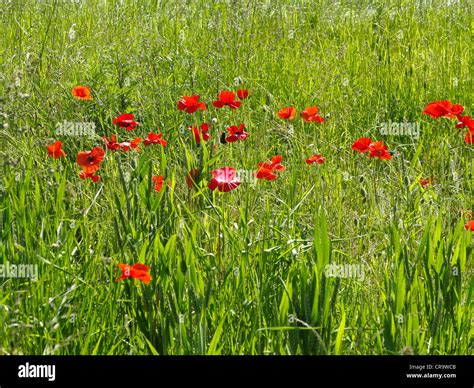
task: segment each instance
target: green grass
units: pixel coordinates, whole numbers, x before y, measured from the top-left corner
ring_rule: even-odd
[[[459,209],[474,209],[473,147],[463,143],[463,132],[447,119],[430,119],[421,112],[428,102],[445,98],[465,106],[467,114],[473,114],[471,68],[472,7],[465,1],[351,1],[304,0],[280,1],[59,1],[1,1],[1,117],[0,263],[38,265],[39,279],[0,278],[0,354],[399,354],[409,346],[417,354],[473,354],[473,234],[463,229],[466,219]],[[151,132],[163,132],[168,147],[151,146],[128,154],[107,152],[98,184],[78,178],[77,152],[102,144],[100,137],[114,133],[122,140]],[[225,166],[255,171],[259,162],[281,153],[286,170],[274,182],[258,181],[254,187],[246,182],[230,193],[211,192],[207,187],[211,170]],[[392,161],[372,160],[351,150],[352,141],[364,135],[382,140],[378,127],[383,121],[419,123],[421,137],[388,136],[383,139],[395,153]],[[321,125],[305,124],[298,118],[288,126],[274,114],[288,104],[299,109],[316,104],[328,119]],[[220,90],[247,87],[252,96],[236,111],[214,109],[210,103]],[[148,286],[129,279],[117,284],[118,263],[141,262],[151,266],[152,281]],[[96,123],[97,138],[55,136],[56,125],[63,121]],[[327,263],[364,265],[365,280],[325,277]],[[228,125],[244,122],[251,136],[246,141],[222,146],[217,140]],[[196,92],[210,107],[192,116],[176,110],[179,97]],[[216,119],[210,141],[197,147],[186,128],[191,124]],[[142,124],[133,133],[112,126],[112,119],[122,112],[132,112]],[[74,101],[69,91],[78,84],[91,86],[93,101]],[[60,138],[68,157],[56,160],[47,157],[46,145]],[[184,177],[193,166],[202,169],[201,178],[190,191]],[[151,175],[164,175],[168,187],[157,194],[152,190]],[[305,165],[304,158],[319,152],[328,159],[324,165]],[[419,177],[436,176],[436,183],[425,189],[418,184]]]

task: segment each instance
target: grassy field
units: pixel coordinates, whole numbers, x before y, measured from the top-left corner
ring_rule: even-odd
[[[474,146],[464,142],[464,133],[449,118],[434,119],[422,113],[428,102],[447,99],[464,106],[466,114],[472,114],[472,8],[468,1],[289,1],[207,1],[1,0],[0,166],[0,265],[30,264],[38,270],[37,277],[0,278],[0,354],[473,354],[473,233],[464,228],[474,207]],[[150,132],[162,133],[169,144],[115,152],[106,149],[102,137],[115,133],[121,142]],[[79,179],[78,153],[99,146],[106,150],[98,182]],[[209,190],[210,171],[227,166],[244,173],[240,187],[225,193]],[[380,160],[350,149],[359,136],[385,141],[393,159]],[[217,109],[212,104],[221,90],[249,89],[250,95],[237,110]],[[274,182],[252,178],[259,162],[268,160],[282,154],[285,168]],[[120,275],[119,263],[143,263],[150,267],[151,281],[148,285],[133,278],[115,282]],[[58,125],[66,122],[95,124],[95,136],[58,136]],[[208,107],[191,115],[177,109],[178,99],[190,94],[198,94]],[[245,123],[248,140],[221,145],[219,138],[228,126]],[[385,123],[406,123],[419,130],[419,136],[380,132]],[[130,132],[111,123],[120,113],[133,113],[140,125]],[[324,123],[306,123],[298,116],[305,107],[319,105]],[[210,123],[210,140],[197,144],[188,126]],[[89,85],[93,100],[80,102],[70,94],[75,85]],[[50,158],[46,146],[60,139],[67,157]],[[281,120],[276,112],[290,105],[298,110],[294,121]],[[196,167],[200,172],[192,189],[186,185],[187,172]],[[327,158],[324,164],[307,165],[304,160],[315,153]],[[158,193],[153,188],[152,175],[162,175],[166,183]],[[329,273],[327,268],[357,268],[358,272]],[[420,185],[419,179],[436,177],[428,186]]]

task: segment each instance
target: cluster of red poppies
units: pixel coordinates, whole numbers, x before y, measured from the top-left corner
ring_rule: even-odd
[[[435,118],[442,117],[458,119],[456,128],[469,128],[465,138],[466,143],[472,144],[474,136],[474,121],[470,117],[461,115],[464,110],[463,105],[453,104],[447,100],[431,102],[422,112]],[[146,146],[155,145],[167,146],[167,142],[161,133],[149,132],[146,138],[137,137],[131,140],[117,142],[115,133],[108,137],[104,136],[103,139],[108,150],[126,152],[132,149],[138,150],[141,142]],[[104,158],[104,151],[100,146],[88,151],[82,151],[78,153],[76,161],[82,169],[79,175],[81,179],[89,178],[95,182],[99,181],[100,177],[97,173]],[[217,189],[222,192],[228,192],[238,187],[240,182],[234,169],[230,167],[223,168],[211,171],[212,177],[208,185],[211,190]],[[370,138],[364,137],[356,140],[352,145],[352,149],[360,153],[366,153],[371,157],[389,161],[392,157],[392,153],[387,150],[387,146],[381,141],[374,141]],[[231,110],[238,109],[244,100],[250,96],[247,89],[240,89],[235,93],[231,91],[222,91],[212,103],[215,108],[221,109],[226,106]],[[277,173],[282,171],[286,168],[281,164],[283,157],[276,154],[269,162],[260,162],[254,175],[258,179],[273,181],[277,178]],[[207,110],[207,104],[201,101],[198,95],[182,96],[177,105],[178,110],[191,114],[201,110]],[[238,125],[231,125],[227,127],[228,135],[222,134],[221,140],[223,144],[246,140],[249,136],[243,123]],[[112,121],[117,127],[132,131],[140,124],[131,113],[122,113]],[[192,125],[188,128],[192,131],[196,143],[210,140],[209,123],[205,122],[199,125]],[[301,117],[305,122],[314,123],[324,123],[324,118],[318,114],[320,108],[316,106],[308,106],[301,113]],[[73,96],[81,100],[92,100],[89,88],[84,86],[76,86],[72,91]],[[48,154],[56,158],[67,155],[62,149],[60,140],[48,146]],[[293,120],[296,116],[296,110],[292,105],[278,111],[277,116],[285,120]],[[305,160],[307,164],[322,164],[327,160],[323,155],[315,154]],[[192,187],[193,183],[199,176],[200,172],[195,169],[188,173],[186,179],[188,186]],[[164,182],[164,176],[152,176],[156,191],[160,191]],[[433,182],[434,178],[421,178],[420,183],[425,186]]]
[[[138,150],[142,140],[145,146],[156,144],[166,147],[167,142],[161,133],[149,132],[146,138],[137,137],[133,139],[119,142],[114,133],[110,137],[104,136],[103,140],[108,150],[126,152],[134,149]],[[92,150],[79,152],[76,161],[82,169],[79,175],[82,180],[88,178],[97,183],[101,177],[97,175],[104,157],[104,150],[100,147],[96,147]],[[217,189],[222,192],[228,192],[238,187],[240,182],[234,169],[229,167],[223,168],[211,171],[212,177],[208,186],[212,190]],[[224,91],[220,92],[217,99],[211,103],[216,108],[221,109],[226,106],[231,110],[238,109],[241,105],[243,100],[249,97],[249,92],[245,89],[240,89],[235,93],[231,91]],[[273,181],[277,178],[277,172],[282,172],[285,168],[281,163],[282,155],[275,155],[270,162],[260,162],[254,175],[258,179]],[[207,104],[201,101],[198,95],[182,96],[177,105],[178,110],[191,114],[201,110],[207,110]],[[223,133],[221,137],[222,144],[244,141],[251,135],[246,132],[245,124],[231,125],[226,128],[228,134]],[[132,131],[140,124],[131,113],[122,113],[112,121],[117,127]],[[199,125],[192,125],[188,128],[192,131],[196,144],[210,139],[210,125],[205,122]],[[322,123],[325,119],[318,114],[319,110],[318,106],[310,106],[301,112],[301,118],[306,122]],[[72,91],[72,95],[79,100],[91,100],[92,98],[89,87],[77,86]],[[59,140],[48,146],[48,155],[58,158],[66,155]],[[280,118],[290,120],[295,119],[296,109],[292,106],[280,110],[277,114]],[[323,164],[327,158],[319,154],[315,154],[306,159],[307,164]],[[194,182],[199,176],[199,171],[195,169],[188,173],[186,179],[188,186],[192,187]],[[155,191],[160,191],[164,182],[164,176],[152,176]]]
[[[236,170],[227,166],[211,171],[212,177],[208,185],[212,191],[216,189],[222,192],[228,192],[238,187],[241,183],[239,179],[236,175]],[[283,156],[277,155],[267,162],[260,162],[254,176],[258,179],[273,181],[277,178],[277,172],[285,171],[285,167],[281,163]],[[229,91],[223,91],[219,93],[218,99],[212,102],[213,107],[220,109],[226,106],[233,110],[240,107],[244,99],[248,98],[249,94],[248,90],[244,89],[239,89],[236,94],[239,100],[236,100],[235,92]],[[200,110],[207,110],[207,106],[205,102],[200,101],[200,96],[196,95],[184,96],[178,101],[178,109],[187,113],[192,114]],[[245,131],[245,124],[233,125],[226,128],[228,135],[224,132],[219,140],[223,144],[244,141],[251,135]],[[203,123],[198,126],[194,125],[190,127],[194,135],[196,143],[209,140],[210,136],[209,131],[210,127],[208,123]],[[301,117],[304,121],[320,123],[324,122],[324,118],[318,114],[320,108],[316,106],[309,106],[301,113]],[[281,109],[277,114],[279,118],[286,120],[293,120],[296,115],[296,109],[292,106]],[[326,159],[321,154],[316,154],[306,159],[306,164],[323,164]],[[193,181],[200,175],[198,170],[189,171],[187,178],[188,187],[192,187]]]
[[[235,94],[231,91],[223,91],[218,95],[218,99],[212,102],[213,106],[219,109],[227,106],[232,110],[239,108],[242,102],[240,100],[246,99],[249,95],[248,90],[244,89],[239,89],[236,96],[240,99],[236,101]],[[183,96],[178,102],[178,110],[183,111],[189,114],[193,114],[199,110],[207,110],[207,104],[198,100],[201,98],[197,95],[192,95],[190,96]],[[232,125],[227,128],[229,135],[226,137],[224,132],[221,138],[221,143],[233,142],[246,140],[249,135],[245,130],[245,124],[241,124],[239,125]],[[200,143],[201,141],[208,141],[210,137],[209,131],[210,127],[208,123],[203,123],[198,126],[194,125],[188,128],[193,132],[196,143]]]
[[[96,147],[91,150],[83,151],[78,153],[76,161],[81,168],[79,175],[80,179],[90,179],[94,182],[98,182],[101,178],[97,174],[104,159],[105,152],[102,147]],[[117,142],[115,133],[109,137],[104,136],[103,139],[108,150],[112,151],[116,151],[120,150],[126,152],[132,149],[139,150],[139,145],[142,141],[146,147],[155,144],[165,147],[167,143],[162,134],[151,132],[145,138],[137,137],[129,141]],[[133,130],[141,124],[136,122],[133,114],[121,114],[112,121],[116,125],[120,128],[124,128],[129,131]],[[67,155],[62,148],[62,141],[56,141],[47,147],[49,157],[59,158]],[[90,89],[84,86],[76,86],[72,91],[72,95],[80,100],[91,100]],[[152,178],[155,185],[155,190],[159,192],[165,179],[162,176],[153,176]]]
[[[463,117],[464,107],[459,104],[454,104],[447,100],[440,100],[428,104],[423,111],[424,114],[428,115],[433,118],[440,118],[442,117],[457,120],[455,127],[461,129],[467,128],[468,130],[464,137],[466,144],[474,144],[474,120],[470,116],[464,115]]]
[[[460,115],[465,110],[461,105],[453,104],[447,100],[431,102],[422,112],[435,118],[442,117],[458,119],[456,128],[469,128],[464,140],[468,144],[474,144],[474,121],[470,117]],[[91,150],[79,152],[76,160],[81,169],[79,175],[81,179],[90,179],[95,183],[101,178],[97,174],[104,159],[105,151],[100,147],[96,147]],[[131,140],[118,142],[114,133],[109,137],[103,136],[107,150],[129,152],[132,148],[138,151],[141,141],[146,146],[154,145],[167,146],[167,142],[161,133],[149,132],[146,138],[137,137]],[[229,166],[210,171],[212,175],[208,185],[211,190],[217,189],[222,192],[228,192],[237,188],[241,183],[234,169]],[[368,153],[370,158],[376,158],[389,161],[393,156],[382,141],[374,141],[370,138],[359,138],[352,145],[352,149],[360,153]],[[278,177],[277,173],[284,171],[285,167],[281,163],[284,158],[280,155],[275,155],[268,161],[258,163],[257,170],[253,175],[258,179],[273,181]],[[245,89],[241,89],[236,92],[238,100],[233,92],[229,91],[220,92],[217,99],[211,103],[216,108],[221,109],[226,106],[231,110],[239,109],[243,100],[249,97],[249,92]],[[151,279],[148,267],[142,264],[129,265],[125,264],[118,264],[123,273],[116,281],[130,277],[141,280],[145,283],[149,283]],[[201,101],[198,95],[182,96],[177,105],[178,110],[191,114],[201,110],[207,110],[207,104]],[[223,133],[221,137],[222,144],[244,141],[251,135],[245,131],[244,123],[237,125],[231,125],[227,127],[228,134]],[[112,122],[118,127],[131,131],[141,124],[135,121],[134,114],[124,113],[116,117]],[[209,124],[205,122],[199,125],[192,125],[188,128],[192,131],[196,143],[210,140]],[[324,118],[318,114],[319,109],[316,105],[305,108],[300,115],[303,121],[310,123],[324,123]],[[77,86],[72,91],[72,95],[79,100],[92,100],[89,87]],[[57,158],[66,156],[60,141],[56,141],[47,147],[49,156]],[[277,116],[284,120],[293,120],[296,116],[296,110],[292,105],[278,111]],[[188,187],[192,188],[194,184],[200,175],[200,170],[195,168],[188,173],[186,180]],[[315,154],[305,160],[307,164],[323,164],[327,158],[319,154]],[[152,179],[155,191],[160,191],[164,183],[164,177],[154,175]],[[421,179],[419,183],[425,186],[433,182],[434,177]],[[474,230],[474,220],[470,220],[464,227],[468,230]]]

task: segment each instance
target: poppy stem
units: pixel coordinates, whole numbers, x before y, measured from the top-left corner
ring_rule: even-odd
[[[221,206],[220,206],[222,222],[219,222],[218,237],[218,250],[217,248],[218,263],[221,275],[225,274],[224,273],[224,269],[222,257],[223,241],[222,229],[221,226],[223,221],[224,223],[224,200],[223,195],[220,195],[221,199]]]

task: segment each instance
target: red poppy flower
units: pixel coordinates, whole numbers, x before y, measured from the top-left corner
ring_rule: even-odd
[[[326,158],[319,154],[316,154],[306,159],[306,163],[309,164],[313,164],[315,163],[320,164],[324,164],[324,163],[326,160]]]
[[[235,126],[231,126],[227,128],[230,134],[229,136],[224,139],[228,142],[237,142],[235,141],[240,140],[244,141],[249,135],[249,134],[245,132],[245,125],[240,123],[239,127]]]
[[[293,120],[295,118],[296,114],[296,109],[292,106],[281,109],[278,113],[277,113],[280,118],[283,119]]]
[[[391,154],[387,151],[387,147],[384,143],[380,141],[376,141],[376,142],[370,144],[370,155],[369,153],[370,158],[376,157],[380,159],[386,160],[390,160],[392,158]]]
[[[92,181],[96,183],[97,182],[100,180],[100,176],[96,175],[93,175],[93,173],[86,173],[85,171],[81,171],[79,174],[80,179],[88,179],[88,178],[92,180]]]
[[[208,186],[211,190],[215,190],[217,188],[221,192],[228,192],[237,188],[241,183],[238,178],[236,178],[234,169],[229,167],[224,167],[217,170],[211,171],[213,177],[209,182]]]
[[[372,141],[370,138],[359,138],[354,142],[352,146],[352,150],[355,150],[359,152],[360,153],[369,152],[370,150],[370,148],[369,148]]]
[[[306,107],[304,111],[301,114],[302,119],[306,122],[316,122],[320,123],[324,122],[324,118],[318,114],[319,109],[316,105],[311,107]]]
[[[463,112],[464,108],[462,105],[457,104],[453,104],[448,100],[441,100],[439,101],[432,102],[427,105],[423,111],[423,113],[428,115],[434,118],[442,117],[453,118]]]
[[[465,135],[464,139],[466,144],[474,144],[474,130],[469,130]]]
[[[281,166],[281,162],[283,158],[281,155],[277,155],[277,156],[272,157],[270,165],[275,171],[279,171],[280,172],[285,170],[285,168],[282,164]]]
[[[161,133],[159,134],[153,133],[155,132],[150,132],[144,140],[145,147],[146,146],[153,144],[159,144],[163,146],[164,148],[167,144],[167,141],[163,139],[162,138],[163,135]]]
[[[81,100],[92,100],[92,96],[91,96],[89,87],[85,86],[75,86],[71,91],[71,93],[76,99]]]
[[[459,121],[458,122],[456,125],[456,128],[463,128],[468,127],[470,131],[471,130],[474,130],[474,120],[472,120],[470,116],[459,116],[461,115],[457,116]]]
[[[434,183],[435,179],[432,175],[431,177],[427,178],[420,178],[419,182],[421,186],[428,187],[429,185]]]
[[[137,263],[133,265],[123,264],[118,264],[119,268],[121,269],[122,273],[120,277],[116,279],[116,282],[128,278],[134,278],[143,281],[143,283],[147,284],[153,279],[149,273],[149,267],[145,265]]]
[[[107,149],[114,151],[120,149],[120,143],[117,143],[116,140],[115,134],[112,134],[110,140],[108,137],[104,136],[102,139],[105,141]]]
[[[191,114],[195,112],[199,109],[203,110],[207,110],[206,105],[204,102],[199,102],[199,96],[197,95],[194,95],[190,96],[183,96],[183,98],[178,101],[178,109],[181,110],[185,110],[186,113]]]
[[[140,125],[140,123],[139,123],[134,120],[134,114],[130,114],[126,113],[128,114],[121,114],[113,120],[113,124],[117,125],[117,126],[122,128],[126,128],[126,130],[134,130],[136,126]]]
[[[239,89],[237,92],[237,94],[238,98],[242,100],[243,99],[249,98],[248,97],[249,93],[247,89]]]
[[[190,170],[187,175],[186,178],[186,183],[189,188],[192,188],[194,183],[196,182],[199,176],[199,169],[195,168],[191,170]]]
[[[77,162],[82,168],[85,173],[93,173],[99,170],[100,165],[104,158],[104,150],[100,147],[96,147],[90,151],[83,151],[79,152],[77,158]]]
[[[282,164],[281,166],[282,156],[278,155],[272,158],[271,162],[267,163],[268,162],[260,162],[258,165],[258,169],[255,175],[257,179],[263,179],[272,181],[277,178],[276,172],[280,172],[285,170],[285,168]]]
[[[464,226],[465,229],[467,230],[474,231],[474,220],[469,220]]]
[[[210,126],[206,123],[204,123],[198,128],[194,126],[189,128],[193,131],[196,143],[200,143],[201,138],[201,136],[203,141],[207,141],[210,137],[210,134],[208,133]]]
[[[164,177],[162,176],[156,176],[156,175],[152,177],[152,180],[155,185],[154,188],[155,191],[158,192],[160,191],[163,185],[164,181]]]
[[[218,95],[218,100],[214,101],[213,102],[214,107],[219,108],[221,108],[226,105],[230,107],[229,108],[233,109],[237,109],[241,104],[241,102],[235,100],[235,96],[233,92],[229,91],[223,91]]]
[[[53,157],[57,159],[61,157],[62,156],[66,156],[66,154],[62,149],[62,143],[61,141],[57,141],[52,144],[47,146],[48,154],[48,156]]]
[[[261,163],[255,175],[256,179],[262,179],[272,181],[276,179],[277,175],[274,171],[269,164],[263,163],[264,164]]]
[[[138,137],[134,139],[130,142],[127,141],[123,142],[116,142],[116,139],[115,134],[112,134],[110,139],[106,137],[102,137],[106,144],[106,147],[110,150],[115,151],[120,149],[125,152],[128,151],[133,148],[134,149],[138,148],[139,145],[142,139]]]

